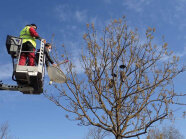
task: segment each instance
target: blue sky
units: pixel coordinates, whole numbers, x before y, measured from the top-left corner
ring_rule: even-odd
[[[82,37],[86,30],[86,24],[89,23],[94,22],[98,31],[102,31],[103,27],[108,24],[111,19],[117,19],[125,15],[129,26],[133,29],[137,27],[140,33],[144,32],[147,27],[156,27],[155,42],[156,43],[160,44],[162,35],[165,35],[165,40],[168,44],[169,50],[174,51],[175,55],[180,56],[180,63],[185,65],[186,51],[186,0],[49,0],[31,0],[1,0],[0,3],[0,60],[0,79],[7,83],[15,84],[11,80],[12,68],[10,56],[6,52],[5,42],[7,34],[15,36],[19,36],[20,30],[27,24],[34,23],[38,25],[38,33],[50,43],[53,32],[55,35],[54,41],[59,50],[59,53],[63,53],[60,49],[61,44],[66,44],[74,57],[73,61],[79,66],[79,63],[76,57],[79,53],[80,49],[83,45],[83,41]],[[13,136],[19,137],[19,139],[82,139],[86,136],[88,129],[87,127],[81,127],[77,126],[77,122],[70,121],[65,118],[66,112],[56,106],[42,95],[36,96],[28,95],[24,95],[18,92],[0,91],[0,123],[8,121],[11,130],[10,134]],[[185,83],[186,73],[184,73],[175,78],[175,90],[179,92],[185,92],[186,88]],[[175,123],[175,125],[186,138],[185,119],[180,119],[180,113],[176,112],[178,119]],[[45,88],[49,88],[47,81],[45,84]],[[181,110],[185,110],[185,108],[181,108]]]

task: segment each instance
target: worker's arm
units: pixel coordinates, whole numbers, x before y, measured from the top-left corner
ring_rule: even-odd
[[[48,51],[47,48],[44,48],[44,51],[48,61],[52,64],[54,64],[54,62],[50,56]]]
[[[37,38],[35,39],[39,39],[41,41],[42,38],[40,37],[33,27],[30,27],[29,31],[30,31],[31,36]]]

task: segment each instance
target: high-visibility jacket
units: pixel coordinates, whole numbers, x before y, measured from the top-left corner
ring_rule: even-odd
[[[22,41],[22,43],[24,43],[28,41],[36,48],[36,43],[35,38],[31,36],[29,29],[30,29],[30,26],[24,26],[26,27],[22,29],[20,33],[20,38],[24,39]]]

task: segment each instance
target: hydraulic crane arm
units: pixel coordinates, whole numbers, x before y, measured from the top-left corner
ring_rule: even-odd
[[[25,94],[32,94],[32,93],[34,90],[34,88],[29,86],[22,86],[8,85],[2,83],[2,81],[0,81],[0,90],[4,90],[15,91],[19,91],[24,93]]]

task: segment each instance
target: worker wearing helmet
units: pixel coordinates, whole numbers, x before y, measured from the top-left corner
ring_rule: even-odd
[[[35,66],[35,55],[36,43],[36,39],[39,39],[41,42],[41,38],[36,31],[37,27],[35,24],[30,24],[32,25],[27,25],[24,27],[20,33],[20,38],[22,38],[22,51],[25,51],[23,52],[22,52],[20,56],[19,65],[25,65],[27,59],[28,57],[28,66]],[[29,52],[26,52],[27,51]]]

